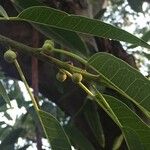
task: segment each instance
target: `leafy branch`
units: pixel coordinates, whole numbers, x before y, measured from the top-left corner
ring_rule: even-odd
[[[58,66],[58,67],[63,68],[71,72],[77,72],[82,74],[86,79],[91,80],[97,80],[99,77],[99,75],[95,75],[88,72],[82,69],[71,65],[66,62],[64,62],[60,60],[49,55],[47,55],[43,53],[42,52],[42,48],[33,48],[18,42],[8,38],[2,35],[0,35],[0,43],[3,45],[8,46],[8,45],[13,48],[19,52],[23,53],[27,55],[31,55],[36,57],[41,60],[45,62],[53,63]],[[76,57],[77,57],[76,55],[72,53],[68,53],[63,50],[64,51],[56,49],[56,52],[64,53],[75,58]],[[85,63],[87,61],[84,61],[84,65]],[[77,60],[81,61],[79,59]],[[79,55],[78,57],[79,58]],[[83,63],[83,60],[82,61]]]
[[[147,115],[147,119],[150,120],[150,100],[149,102],[150,94],[149,96],[150,82],[145,77],[136,70],[121,60],[109,54],[103,53],[98,53],[94,55],[88,59],[85,59],[71,52],[66,51],[61,49],[57,49],[52,45],[45,43],[42,48],[33,48],[23,44],[10,39],[4,36],[0,35],[0,43],[4,45],[12,48],[27,55],[35,56],[42,61],[55,64],[59,68],[69,76],[72,78],[73,82],[79,81],[76,83],[89,95],[97,102],[98,106],[102,107],[105,111],[113,120],[120,128],[130,150],[139,148],[148,150],[150,143],[149,139],[150,133],[150,129],[149,125],[144,122],[141,118],[126,105],[126,102],[122,102],[122,99],[117,99],[113,97],[102,93],[96,88],[102,83],[120,93],[124,97],[128,100],[132,101],[143,113]],[[24,21],[28,22],[41,31],[49,31],[53,28],[55,28],[56,33],[61,33],[61,38],[64,32],[66,32],[73,37],[76,37],[77,41],[80,41],[80,43],[84,48],[84,45],[75,32],[77,32],[106,38],[110,38],[115,40],[124,41],[133,44],[145,47],[150,48],[150,45],[144,41],[127,32],[123,30],[95,19],[91,19],[84,17],[72,15],[67,14],[67,13],[43,6],[41,7],[36,6],[22,11],[17,17],[10,17],[9,20],[4,11],[3,12],[4,18],[0,18],[0,20],[9,21]],[[59,123],[53,116],[41,110],[38,106],[31,92],[19,65],[15,59],[15,64],[21,77],[24,82],[33,102],[34,107],[38,115],[48,139],[53,149],[71,149],[71,145],[70,141],[68,137]],[[71,65],[67,62],[62,61],[52,56],[51,53],[58,53],[63,54],[76,60],[84,65],[88,71],[78,67]],[[81,82],[82,77],[91,85],[96,84],[92,91]],[[72,43],[74,48],[76,48],[75,44]]]

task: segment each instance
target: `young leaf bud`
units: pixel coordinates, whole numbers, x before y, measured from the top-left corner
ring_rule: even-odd
[[[46,40],[43,45],[42,48],[43,48],[43,52],[46,54],[50,54],[52,52],[50,51],[54,49],[54,42],[50,40]]]
[[[72,76],[72,80],[74,83],[78,83],[81,82],[83,77],[82,78],[82,74],[78,73],[73,73]]]
[[[56,79],[61,82],[64,82],[67,78],[66,72],[65,74],[63,71],[59,71],[56,75]]]
[[[7,62],[12,63],[13,63],[17,56],[15,52],[11,50],[7,50],[4,54],[4,58]]]

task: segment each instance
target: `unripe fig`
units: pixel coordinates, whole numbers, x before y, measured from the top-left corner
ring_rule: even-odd
[[[56,75],[56,79],[61,82],[64,82],[67,78],[66,72],[65,74],[63,71],[59,71]]]
[[[15,52],[11,50],[7,50],[4,54],[4,58],[7,62],[12,63],[14,62],[17,56]]]
[[[54,42],[50,40],[46,40],[43,45],[42,48],[43,48],[43,52],[46,54],[50,54],[52,52],[50,51],[54,49]]]
[[[83,77],[82,78],[82,74],[78,73],[73,73],[72,76],[72,80],[74,83],[78,83],[81,82]]]

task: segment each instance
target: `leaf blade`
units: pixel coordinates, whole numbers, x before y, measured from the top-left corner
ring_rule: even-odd
[[[146,32],[146,34],[145,32],[141,38],[145,41],[148,42],[150,39],[150,30]]]
[[[134,136],[137,137],[138,141],[142,143],[141,146],[142,150],[144,148],[148,150],[150,145],[150,127],[149,127],[129,108],[123,103],[115,98],[107,95],[104,95],[104,97],[118,118],[120,122],[123,126],[123,127],[122,131],[124,132],[126,139],[126,140],[129,144],[130,147],[135,145],[136,144],[137,146],[137,142],[135,142],[135,138],[132,138],[133,142],[133,143],[130,144],[128,141],[129,141],[131,137],[128,137],[127,134],[129,134],[133,133]],[[140,146],[136,147],[139,148],[139,147]]]
[[[125,62],[114,56],[107,53],[98,53],[94,55],[89,59],[88,64],[92,66],[98,74],[100,74],[112,87],[113,88],[136,104],[139,108],[145,111],[150,112],[150,102],[149,100],[150,96],[149,91],[150,93],[150,81],[143,76],[140,72],[130,66]]]
[[[8,104],[11,106],[9,97],[1,81],[0,82],[0,94],[6,102]]]
[[[48,139],[51,145],[53,150],[71,150],[71,147],[70,142],[66,134],[61,126],[57,120],[50,114],[41,110],[38,111],[41,121],[42,125],[43,125],[43,129],[44,129]]]
[[[111,25],[95,19],[91,19],[84,17],[80,16],[70,15],[64,12],[47,7],[30,7],[19,14],[17,18],[20,19],[22,19],[29,22],[40,24],[47,26],[50,26],[68,30],[78,32],[95,36],[98,36],[106,38],[110,38],[116,40],[122,41],[145,47],[150,48],[150,45],[145,42],[141,39],[140,39],[133,35],[123,30]],[[30,15],[33,14],[35,15]]]
[[[66,127],[64,128],[67,134],[75,147],[75,148],[83,150],[95,150],[95,148],[93,146],[85,136],[73,125],[66,125],[68,126],[64,126]]]
[[[95,137],[99,144],[103,147],[105,147],[105,138],[102,125],[100,121],[100,117],[97,110],[95,104],[94,106],[93,102],[87,101],[87,102],[84,107],[84,114],[87,121]]]
[[[76,32],[66,30],[53,27],[49,27],[42,25],[32,24],[33,26],[34,27],[40,32],[46,36],[46,37],[51,38],[57,42],[58,43],[68,47],[72,50],[76,50],[82,53],[82,54],[86,54],[88,51],[85,44],[77,33],[74,33]],[[42,6],[46,5],[38,0],[25,0],[27,1],[21,0],[15,0],[15,1],[14,5],[15,4],[19,5],[22,9],[22,10],[28,8],[28,7],[37,6]]]
[[[9,18],[8,14],[6,12],[2,6],[0,4],[0,15],[4,17],[4,18],[8,20]]]
[[[142,12],[142,7],[143,1],[141,0],[127,0],[130,6],[134,11],[138,12]]]
[[[43,25],[40,25],[34,24],[34,27],[39,31],[49,38],[51,38],[57,42],[58,43],[68,47],[72,50],[76,50],[80,53],[86,55],[87,55],[88,51],[85,44],[84,43],[81,39],[76,33],[72,31],[68,31],[66,30],[53,27],[47,27]]]
[[[129,149],[132,150],[138,149],[143,150],[148,150],[150,145],[150,127],[143,122],[133,111],[122,102],[115,98],[111,96],[107,95],[103,95],[105,99],[114,113],[118,119],[119,123],[123,126],[121,127],[119,126],[122,132],[127,143]],[[97,94],[96,99],[96,101],[99,103],[101,103],[101,96],[100,98]]]

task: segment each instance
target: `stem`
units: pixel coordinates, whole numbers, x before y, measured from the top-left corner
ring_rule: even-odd
[[[32,101],[33,105],[39,119],[45,134],[47,138],[48,139],[49,139],[46,131],[40,116],[39,113],[40,110],[32,93],[30,90],[30,89],[26,80],[20,66],[17,60],[16,61],[16,58],[14,62],[17,69],[22,80],[23,81],[28,92]]]
[[[95,96],[85,85],[81,82],[79,82],[78,85],[88,94],[92,97],[96,97]]]
[[[34,48],[30,47],[18,42],[8,38],[2,35],[0,35],[0,43],[3,45],[9,46],[8,45],[13,48],[15,48],[15,50],[23,53],[26,55],[29,55],[34,56],[41,60],[45,62],[52,63],[53,63],[57,66],[61,68],[63,68],[71,72],[74,72],[81,73],[85,79],[90,80],[95,80],[93,81],[99,80],[99,75],[95,75],[83,70],[82,69],[71,65],[65,62],[61,61],[60,60],[55,58],[51,56],[47,56],[46,54],[42,53],[41,54],[42,48]]]
[[[106,112],[110,114],[112,119],[115,121],[113,122],[116,122],[121,129],[122,127],[122,126],[120,122],[115,114],[105,99],[102,94],[98,91],[97,90],[95,87],[93,88],[97,91],[96,92],[101,99],[103,104],[100,103],[98,99],[97,101],[97,99],[95,96],[96,102],[97,102],[102,106],[104,107],[101,107],[105,110],[106,110]],[[102,105],[104,104],[104,106]]]
[[[81,57],[75,54],[65,50],[59,49],[54,48],[53,51],[55,52],[64,54],[73,58],[77,60],[85,65],[87,64],[87,61]]]
[[[101,93],[98,91],[97,90],[93,85],[93,87],[96,91],[97,95],[98,94],[102,101],[102,103],[99,102],[100,101],[96,99],[98,98],[85,86],[82,82],[78,82],[80,83],[77,83],[84,91],[94,99],[95,99],[97,103],[99,103],[99,104],[106,112],[114,121],[115,122],[117,123],[119,127],[123,127],[122,126],[119,121],[118,119],[109,105]],[[63,71],[70,77],[72,77],[72,74],[69,72],[63,69],[61,70]]]
[[[18,51],[20,51],[27,55],[28,54],[32,56],[36,56],[39,59],[45,62],[53,63],[61,68],[65,69],[71,72],[75,72],[80,73],[84,76],[83,77],[89,81],[91,80],[96,82],[100,82],[101,79],[101,83],[104,83],[106,87],[109,87],[117,91],[121,94],[126,97],[137,105],[144,113],[149,119],[150,117],[150,113],[145,110],[145,108],[141,107],[141,105],[135,101],[129,96],[120,89],[115,85],[109,81],[106,77],[97,73],[99,75],[92,74],[88,72],[83,70],[80,68],[72,66],[65,62],[59,60],[53,57],[45,55],[46,54],[41,53],[42,48],[34,48],[27,46],[23,44],[10,39],[4,36],[0,35],[0,43],[3,45],[10,46],[14,48]],[[89,67],[93,70],[96,71],[93,67]]]
[[[0,35],[0,44],[7,46],[9,45],[11,47],[16,49],[17,51],[19,48],[20,51],[26,54],[35,55],[36,55],[37,52],[41,51],[41,49],[33,48],[23,44],[19,42],[13,40],[2,35]]]
[[[9,17],[9,19],[3,18],[5,17],[0,17],[0,21],[18,21],[17,18],[18,17]]]
[[[29,87],[27,82],[22,71],[20,66],[17,60],[16,61],[16,58],[14,62],[17,69],[22,80],[23,81],[28,92],[32,101],[34,107],[37,112],[39,109],[35,99],[30,89],[30,87]]]
[[[25,54],[27,55],[28,54],[32,56],[36,56],[39,59],[45,62],[53,63],[61,68],[65,69],[71,72],[75,72],[80,73],[84,76],[83,77],[89,81],[92,80],[92,81],[104,83],[106,87],[108,87],[112,88],[117,91],[121,94],[126,97],[137,105],[144,113],[149,119],[150,117],[150,113],[145,110],[145,108],[141,107],[141,105],[135,101],[129,96],[120,89],[115,85],[109,81],[106,77],[101,74],[101,76],[97,71],[97,75],[89,73],[90,72],[85,71],[80,68],[72,66],[65,62],[59,60],[51,56],[48,56],[42,53],[41,52],[42,48],[34,48],[27,46],[23,44],[10,39],[4,36],[0,35],[0,44],[7,46],[9,45],[10,46],[18,51],[20,51]],[[92,67],[90,67],[92,70],[96,72],[96,70]]]
[[[47,56],[46,54],[41,53],[41,59],[43,55],[43,58],[48,62],[53,62],[55,64],[59,67],[64,69],[67,70],[72,73],[75,72],[82,74],[85,79],[90,80],[98,80],[99,79],[99,75],[95,75],[88,72],[82,69],[71,65],[66,62],[60,61],[60,60],[55,58],[51,56]]]
[[[94,98],[95,100],[101,107],[109,116],[119,127],[123,127],[122,126],[118,120],[118,117],[117,120],[115,118],[109,110],[109,109],[104,106],[103,101],[101,103],[96,97]],[[110,106],[109,105],[109,107],[110,107]]]

